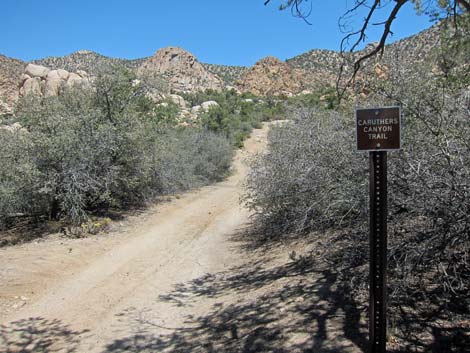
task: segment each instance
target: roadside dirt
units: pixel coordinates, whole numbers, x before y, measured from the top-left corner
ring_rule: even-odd
[[[235,157],[233,175],[225,181],[175,198],[169,202],[156,205],[139,215],[130,218],[117,232],[80,239],[66,239],[58,236],[26,244],[0,249],[0,352],[317,352],[359,352],[365,341],[365,328],[362,312],[344,299],[326,269],[306,270],[301,261],[292,261],[291,251],[301,254],[311,250],[306,242],[280,244],[272,249],[253,248],[247,236],[242,236],[250,220],[250,212],[241,206],[239,201],[247,170],[245,159],[264,149],[269,126],[265,124],[262,129],[256,130]]]

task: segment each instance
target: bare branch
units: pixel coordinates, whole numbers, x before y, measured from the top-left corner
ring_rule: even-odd
[[[470,1],[464,0],[456,0],[455,2],[459,4],[464,7],[467,12],[470,13]]]
[[[391,1],[371,0],[355,0],[353,6],[347,10],[345,14],[340,17],[339,22],[339,26],[346,34],[342,40],[340,46],[341,55],[347,51],[352,53],[366,40],[368,28],[372,25],[383,25],[383,31],[377,46],[372,50],[366,53],[353,62],[349,62],[347,58],[343,56],[344,61],[339,70],[339,74],[336,83],[336,88],[340,101],[343,96],[347,88],[353,83],[362,63],[368,59],[379,54],[383,53],[386,41],[392,33],[391,26],[403,5],[412,0],[395,0]],[[312,4],[309,12],[303,12],[301,5],[307,0],[284,0],[281,9],[291,8],[292,14],[296,17],[302,18],[308,23],[306,19],[312,12]],[[351,17],[362,8],[368,9],[367,14],[363,21],[360,29],[346,32],[346,25],[341,22]],[[454,19],[459,14],[466,13],[470,13],[470,0],[454,0],[447,3],[452,6],[452,11]],[[394,5],[385,21],[372,21],[378,11],[393,2]],[[353,66],[352,74],[347,81],[344,87],[340,88],[344,73],[346,72],[345,64]],[[265,5],[271,3],[271,0],[264,0]],[[349,44],[354,37],[352,45]]]

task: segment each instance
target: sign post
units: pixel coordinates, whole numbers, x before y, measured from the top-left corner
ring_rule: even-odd
[[[385,107],[370,109],[356,109],[356,131],[357,151],[369,151],[369,196],[370,218],[370,258],[369,309],[369,353],[386,353],[386,339],[387,281],[387,157],[387,151],[397,150],[401,148],[401,113],[399,107]]]

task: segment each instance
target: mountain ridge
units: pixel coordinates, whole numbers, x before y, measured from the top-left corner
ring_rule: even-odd
[[[94,77],[101,71],[108,71],[116,65],[123,66],[141,76],[152,75],[158,77],[159,85],[170,91],[194,91],[208,89],[234,88],[242,92],[250,92],[254,94],[272,95],[298,94],[304,91],[320,91],[334,85],[338,70],[343,60],[339,51],[324,49],[314,49],[285,60],[268,60],[264,57],[251,67],[202,63],[191,53],[181,48],[178,53],[180,62],[175,66],[170,64],[171,58],[163,55],[155,60],[155,56],[171,47],[159,49],[153,56],[134,59],[126,59],[109,57],[87,49],[78,50],[68,55],[55,57],[53,56],[28,62],[0,55],[0,113],[11,112],[18,95],[15,91],[21,83],[21,66],[25,67],[29,63],[44,66],[52,70],[62,69],[72,72],[84,71]],[[399,62],[410,67],[424,59],[438,42],[439,23],[425,30],[387,45],[381,60],[387,66],[388,62]],[[352,53],[343,53],[347,57],[354,58],[364,53],[371,47]],[[160,60],[166,60],[165,69],[161,69]],[[142,69],[147,64],[147,70]],[[286,85],[281,83],[287,81]]]

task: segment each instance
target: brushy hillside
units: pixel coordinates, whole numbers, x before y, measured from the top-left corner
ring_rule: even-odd
[[[103,71],[105,71],[115,66],[122,66],[132,70],[136,69],[147,58],[141,58],[132,60],[107,57],[91,51],[85,50],[81,50],[65,56],[59,57],[50,57],[33,61],[33,63],[47,67],[51,69],[64,69],[70,72],[76,72],[81,69],[91,75],[96,75]]]
[[[218,65],[214,64],[208,64],[204,63],[203,65],[205,69],[217,76],[223,81],[225,85],[230,86],[235,86],[235,84],[248,69],[247,67],[241,66]]]
[[[337,78],[339,69],[344,61],[351,63],[356,59],[365,54],[371,47],[366,48],[366,49],[352,53],[344,53],[344,59],[338,51],[315,49],[287,60],[286,61],[291,67],[301,70],[305,73],[303,85],[310,90],[317,91],[334,85]],[[439,45],[440,39],[440,31],[439,27],[443,24],[436,24],[436,25],[415,35],[409,37],[387,45],[381,58],[377,61],[382,66],[387,68],[394,63],[398,63],[412,72],[415,65],[424,61],[430,54],[433,48]],[[351,70],[350,64],[346,64],[345,71]]]
[[[25,63],[19,60],[6,57],[7,56],[0,55],[0,115],[13,112],[11,111],[18,98],[18,88]]]

